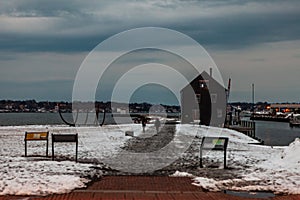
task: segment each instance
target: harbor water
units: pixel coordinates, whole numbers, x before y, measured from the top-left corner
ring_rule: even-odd
[[[29,125],[65,125],[65,124],[62,120],[59,115],[59,113],[0,113],[0,126],[8,126]],[[72,113],[63,113],[62,115],[67,122],[73,123],[73,118]],[[110,124],[114,123],[111,113],[110,113],[106,115],[105,122],[106,124]],[[90,113],[88,117],[88,121],[95,121],[94,116],[95,118],[95,113]],[[99,114],[99,124],[103,118],[103,114]],[[128,123],[130,122],[124,120],[123,124],[124,123]]]
[[[282,122],[262,121],[255,121],[256,123],[256,136],[261,139],[263,140],[265,145],[276,146],[286,146],[295,140],[295,138],[299,138],[300,136],[300,128],[298,127],[291,128],[287,122]]]

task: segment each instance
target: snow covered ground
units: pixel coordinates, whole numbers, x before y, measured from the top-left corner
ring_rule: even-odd
[[[58,145],[57,154],[70,157],[70,160],[53,161],[49,158],[44,157],[46,149],[46,141],[28,141],[28,157],[24,157],[24,141],[25,131],[50,131],[50,133],[66,132],[67,133],[73,132],[75,131],[67,127],[25,126],[16,126],[14,127],[0,127],[0,195],[45,195],[53,193],[65,193],[77,188],[85,187],[92,177],[99,176],[103,173],[92,164],[76,163],[72,160],[75,154],[75,145],[69,144],[65,147],[62,145]],[[51,152],[51,142],[49,145],[49,152]]]
[[[95,127],[79,127],[74,128],[63,126],[6,126],[0,127],[0,195],[12,194],[19,195],[45,195],[53,193],[65,193],[77,188],[85,187],[92,178],[101,176],[107,167],[115,167],[105,165],[106,161],[117,158],[121,165],[132,165],[125,162],[134,162],[136,166],[142,165],[147,168],[147,163],[140,163],[136,160],[131,161],[125,156],[126,152],[123,148],[132,137],[125,135],[125,131],[133,131],[135,136],[144,139],[149,138],[156,134],[154,127],[148,125],[145,134],[141,130],[141,125],[137,124],[114,126],[105,126],[100,129]],[[189,176],[194,177],[194,184],[212,191],[219,191],[227,189],[238,190],[272,191],[276,193],[295,194],[300,194],[300,139],[295,140],[289,147],[271,147],[247,144],[258,142],[240,133],[232,130],[192,125],[177,125],[173,141],[174,145],[173,150],[185,150],[184,144],[191,141],[194,136],[199,140],[204,136],[222,136],[229,137],[228,154],[227,160],[229,169],[222,169],[223,154],[219,152],[207,151],[203,154],[204,158],[204,168],[197,167],[188,173],[178,165],[174,165],[177,171],[173,176]],[[56,161],[40,156],[45,154],[45,142],[28,142],[28,157],[24,157],[24,137],[25,131],[48,131],[52,133],[79,133],[79,142],[78,163],[74,163],[75,145],[71,143],[63,143],[55,144]],[[178,157],[183,158],[189,158],[189,161],[193,160],[197,163],[199,159],[199,146],[192,143],[192,150],[182,152]],[[166,159],[165,154],[160,154],[156,161],[163,163]],[[51,155],[51,138],[50,136],[49,155]]]
[[[194,185],[200,186],[210,191],[236,190],[239,191],[270,191],[276,194],[300,194],[300,139],[298,138],[287,147],[272,147],[260,145],[247,144],[254,142],[242,134],[232,130],[223,129],[220,133],[220,129],[206,127],[207,129],[206,135],[215,136],[222,136],[229,137],[228,152],[228,165],[229,169],[222,170],[223,176],[214,172],[221,170],[222,165],[216,170],[208,167],[206,170],[212,170],[216,175],[205,173],[205,169],[199,169],[200,173],[203,172],[201,176],[197,175],[176,172],[173,176],[189,176],[193,175],[194,179]],[[207,160],[223,160],[222,154],[218,154],[211,151],[206,154]],[[229,176],[225,171],[235,171],[234,176]],[[186,130],[192,127],[186,127],[182,130]]]

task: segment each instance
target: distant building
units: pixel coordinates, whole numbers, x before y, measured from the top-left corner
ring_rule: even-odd
[[[271,104],[269,108],[277,112],[299,112],[300,110],[300,104],[291,104],[285,103],[287,104]]]
[[[190,84],[185,87],[181,91],[181,119],[182,123],[198,122],[202,125],[221,127],[223,127],[225,119],[226,113],[226,89],[215,80],[205,71],[203,73],[190,82]]]

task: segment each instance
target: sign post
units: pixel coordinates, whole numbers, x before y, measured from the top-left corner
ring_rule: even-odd
[[[46,141],[46,157],[48,157],[48,138],[49,132],[25,132],[25,136],[24,140],[25,144],[25,157],[27,157],[27,141]]]
[[[202,141],[200,148],[200,167],[203,168],[203,165],[202,152],[204,150],[223,151],[224,151],[224,169],[226,169],[226,154],[228,142],[229,139],[225,137],[204,137],[203,136]]]
[[[78,134],[52,134],[52,160],[54,160],[54,144],[55,142],[64,143],[75,142],[76,144],[76,155],[75,160],[77,163],[78,151]]]

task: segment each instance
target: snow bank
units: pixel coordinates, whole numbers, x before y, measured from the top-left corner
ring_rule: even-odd
[[[262,170],[262,173],[257,173],[253,172],[244,177],[246,178],[251,179],[256,179],[261,181],[263,183],[257,188],[260,190],[264,189],[263,185],[270,190],[276,193],[295,194],[300,194],[300,155],[299,157],[300,151],[300,139],[298,138],[288,146],[289,147],[284,148],[280,154],[273,154],[272,158],[268,159],[269,160],[264,161],[257,166],[257,168]],[[251,185],[244,189],[251,189],[256,187]]]
[[[84,185],[90,181],[90,180],[84,177],[94,176],[94,173],[96,173],[90,164],[80,164],[69,161],[58,162],[54,161],[29,161],[24,158],[12,158],[6,159],[1,158],[0,169],[0,195],[45,195],[55,193],[65,193],[70,191],[76,188],[81,188],[86,186]],[[101,176],[101,172],[97,172],[97,176]]]
[[[288,168],[291,170],[292,169],[296,171],[300,172],[299,170],[300,162],[300,138],[296,138],[294,142],[289,145],[289,147],[284,150],[281,157],[281,162],[279,162],[283,167]]]
[[[254,147],[260,151],[255,151],[250,148],[248,154],[253,154],[256,158],[257,164],[243,170],[241,178],[231,179],[217,180],[210,178],[202,177],[198,177],[194,178],[194,184],[202,187],[208,190],[213,191],[231,190],[244,191],[271,191],[277,194],[300,194],[300,146],[300,139],[297,139],[287,147],[283,148],[271,148],[260,146]]]

